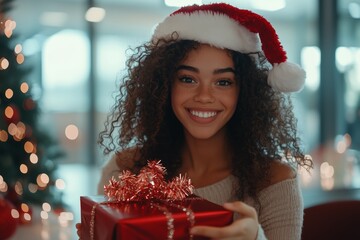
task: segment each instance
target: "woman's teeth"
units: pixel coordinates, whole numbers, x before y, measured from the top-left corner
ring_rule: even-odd
[[[197,117],[204,118],[208,118],[213,117],[218,113],[216,112],[211,112],[195,111],[190,111],[191,114]]]

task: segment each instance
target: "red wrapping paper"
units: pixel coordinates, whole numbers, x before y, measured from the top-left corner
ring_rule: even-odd
[[[151,203],[150,201],[134,202],[108,203],[104,196],[98,196],[86,197],[82,196],[80,200],[81,204],[81,214],[82,234],[81,239],[86,240],[91,239],[90,230],[91,232],[91,212],[95,204],[93,234],[95,240],[117,240],[121,239],[132,240],[142,240],[157,239],[164,240],[168,239],[169,220],[162,209],[165,209],[172,214],[174,230],[172,239],[177,240],[189,239],[189,228],[191,225],[187,216],[186,212],[182,211],[178,206],[191,209],[195,217],[194,226],[198,225],[217,226],[219,227],[229,225],[233,220],[233,213],[220,206],[203,199],[196,197],[190,197],[184,200],[168,202],[155,202]],[[194,236],[193,240],[208,239],[202,237]]]

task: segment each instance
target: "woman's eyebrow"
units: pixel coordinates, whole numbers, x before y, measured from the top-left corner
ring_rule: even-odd
[[[188,65],[181,65],[177,67],[176,71],[183,70],[187,70],[191,71],[196,72],[198,73],[199,71],[200,70],[196,68]]]
[[[235,73],[235,70],[231,67],[227,67],[229,68],[222,68],[214,70],[214,72],[212,73],[217,74],[229,72]]]
[[[188,65],[181,65],[177,67],[176,71],[183,70],[187,70],[199,73],[199,69]],[[219,74],[229,72],[235,73],[235,70],[231,67],[226,67],[228,68],[223,68],[215,69],[213,72],[213,74]]]

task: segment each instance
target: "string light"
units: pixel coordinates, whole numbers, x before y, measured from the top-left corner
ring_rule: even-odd
[[[25,58],[23,54],[21,53],[16,56],[16,60],[18,64],[22,64],[24,62]]]
[[[59,189],[61,190],[65,189],[65,181],[62,179],[57,179],[55,182],[55,186]]]
[[[6,142],[8,139],[8,135],[6,131],[4,130],[0,130],[0,141],[2,142]]]
[[[29,157],[31,163],[36,164],[38,161],[38,157],[35,153],[31,153],[30,155],[30,159]]]
[[[38,185],[32,183],[31,182],[28,186],[29,191],[32,193],[36,193],[38,189]]]
[[[19,195],[22,195],[23,193],[23,189],[22,185],[18,180],[15,185],[15,189],[14,187],[16,193]]]
[[[4,183],[0,184],[0,192],[5,192],[3,193],[7,192],[8,188],[8,186],[6,182],[2,182]]]
[[[10,123],[8,126],[8,133],[13,136],[15,135],[17,130],[17,126],[13,123]]]
[[[4,33],[6,37],[10,38],[12,34],[13,31],[10,29],[8,28],[4,30]]]
[[[25,152],[30,153],[32,153],[34,151],[34,147],[33,143],[29,142],[31,141],[26,141],[24,145],[24,148]]]
[[[42,204],[42,209],[47,212],[50,212],[51,211],[51,207],[49,203],[45,202]]]
[[[15,137],[18,141],[23,139],[25,137],[26,127],[24,123],[20,121],[21,122],[18,122],[16,126],[17,126],[17,130],[14,136],[14,139]]]
[[[39,174],[36,181],[37,181],[38,186],[42,188],[45,188],[49,182],[49,178],[47,174],[43,173],[41,174]]]
[[[32,219],[30,214],[28,213],[24,213],[24,220],[30,222],[31,220]]]
[[[40,215],[43,220],[49,219],[48,218],[48,212],[44,211],[41,211]]]
[[[17,55],[18,54],[22,52],[22,45],[21,44],[17,44],[14,49],[14,51]]]
[[[29,89],[29,85],[25,82],[24,82],[20,85],[20,89],[22,93],[27,93]]]
[[[7,192],[7,188],[8,188],[6,183],[1,175],[0,176],[0,192]]]
[[[9,62],[5,57],[1,57],[3,58],[0,58],[0,70],[6,70],[9,66]]]
[[[5,108],[5,112],[4,112],[6,117],[9,119],[11,119],[13,117],[14,113],[14,111],[12,107],[10,106],[9,106]]]
[[[10,38],[12,35],[13,31],[16,27],[16,22],[9,19],[5,21],[5,26],[4,33],[6,37]]]
[[[26,174],[28,172],[28,168],[25,164],[21,164],[20,167],[20,172],[23,172],[21,173]]]
[[[9,88],[5,91],[5,96],[7,99],[11,99],[13,96],[13,90]]]
[[[11,212],[11,216],[16,219],[18,219],[20,215],[18,211],[16,209],[12,209]]]
[[[5,21],[5,28],[13,30],[16,28],[16,22],[12,20],[9,19]]]
[[[49,178],[47,174],[44,173],[40,175],[40,178],[43,183],[48,184],[49,182]]]
[[[27,204],[23,203],[21,205],[21,210],[24,212],[29,212],[29,206]]]

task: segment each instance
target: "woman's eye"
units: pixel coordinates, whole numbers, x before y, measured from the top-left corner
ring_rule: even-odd
[[[187,76],[182,76],[184,77],[180,77],[179,80],[184,83],[194,83],[195,82],[192,78]]]
[[[217,85],[222,86],[229,86],[233,84],[233,81],[227,80],[223,79],[225,80],[219,80],[217,83]]]

